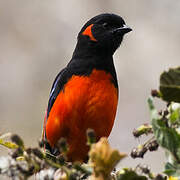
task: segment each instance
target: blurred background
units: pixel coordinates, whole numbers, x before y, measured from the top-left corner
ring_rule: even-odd
[[[29,1],[19,0],[0,0],[0,133],[10,132],[18,134],[22,136],[28,146],[37,146],[37,142],[41,135],[42,124],[48,100],[50,88],[57,73],[67,64],[71,57],[76,43],[76,38],[79,31],[82,26],[87,20],[96,15],[104,12],[120,14],[134,31],[125,36],[124,41],[114,57],[120,88],[120,99],[115,124],[109,139],[112,147],[117,148],[121,151],[129,153],[133,147],[137,146],[140,141],[132,136],[133,129],[146,122],[149,122],[149,114],[147,104],[147,99],[152,88],[158,88],[159,76],[161,72],[171,67],[180,65],[180,0],[153,0],[149,1],[139,0],[128,0],[124,1],[118,0],[81,0],[77,1],[73,0],[33,0]],[[152,153],[148,153],[143,160],[134,160],[128,157],[119,165],[124,166],[133,166],[146,163],[150,165],[153,170],[158,171],[163,168],[164,155],[162,151]],[[6,154],[6,149],[0,146],[0,154]],[[159,103],[156,104],[161,107]]]

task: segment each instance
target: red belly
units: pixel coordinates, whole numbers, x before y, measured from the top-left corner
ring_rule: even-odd
[[[118,94],[117,90],[112,82],[112,78],[110,74],[100,70],[93,70],[90,76],[73,76],[68,82],[58,96],[49,114],[49,115],[46,127],[46,132],[47,138],[51,146],[55,146],[56,142],[62,137],[66,138],[70,148],[68,155],[69,160],[75,161],[76,159],[81,161],[87,156],[88,148],[86,144],[86,130],[91,127],[95,132],[98,139],[103,136],[109,136],[113,125],[116,113],[118,98]]]

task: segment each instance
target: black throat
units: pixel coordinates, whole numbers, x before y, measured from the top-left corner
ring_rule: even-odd
[[[71,60],[67,66],[67,67],[73,74],[80,75],[86,75],[86,76],[90,75],[93,69],[102,70],[103,70],[112,75],[112,81],[116,88],[118,88],[118,85],[116,73],[113,60],[113,54],[108,51],[99,49],[95,44],[91,44],[94,43],[96,43],[91,41],[88,45],[87,42],[85,44],[81,42],[81,43],[78,42],[75,49]]]

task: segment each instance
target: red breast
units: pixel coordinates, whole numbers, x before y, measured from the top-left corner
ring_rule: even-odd
[[[46,134],[48,141],[53,148],[58,140],[62,137],[66,138],[70,148],[68,155],[68,158],[73,161],[78,160],[82,161],[86,157],[88,149],[86,142],[86,132],[87,128],[91,128],[95,130],[96,135],[98,139],[103,136],[109,136],[114,122],[117,107],[118,97],[118,91],[112,82],[112,76],[108,73],[102,70],[93,70],[89,76],[79,76],[73,75],[68,81],[61,92],[58,95],[50,112],[46,126]]]

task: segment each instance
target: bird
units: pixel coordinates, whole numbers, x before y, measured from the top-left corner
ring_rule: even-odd
[[[69,149],[67,153],[67,159],[72,162],[77,161],[83,162],[87,159],[89,148],[87,144],[86,132],[88,128],[94,129],[96,136],[97,141],[102,137],[108,137],[112,129],[116,114],[119,90],[116,72],[113,60],[113,55],[120,45],[124,35],[132,30],[125,22],[121,16],[109,13],[104,13],[96,16],[87,21],[78,34],[76,46],[71,59],[65,68],[62,69],[56,77],[52,86],[49,97],[48,105],[43,125],[43,139],[47,141],[45,148],[55,155],[59,154],[59,150],[57,147],[57,142],[62,138],[66,139]]]

